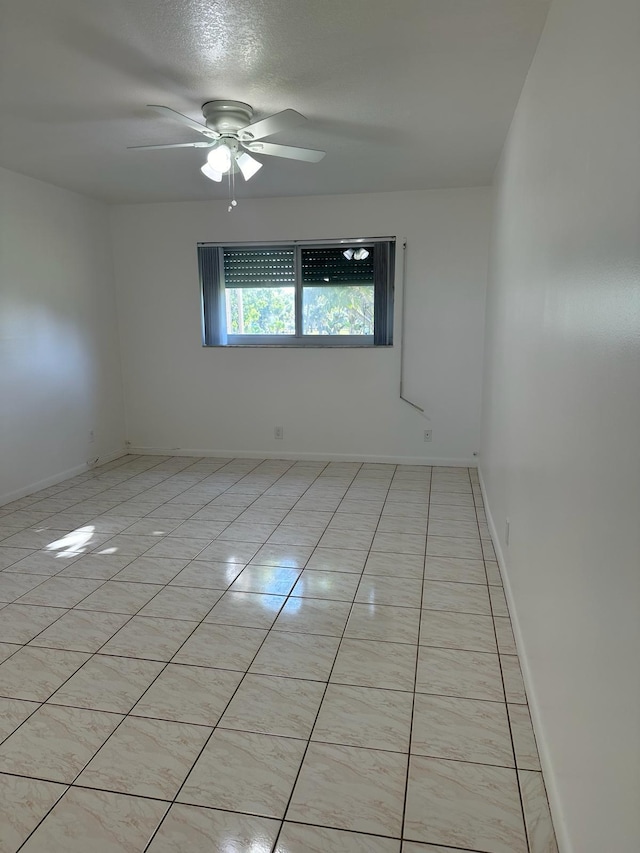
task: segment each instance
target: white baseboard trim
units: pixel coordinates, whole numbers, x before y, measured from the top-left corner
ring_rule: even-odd
[[[126,452],[130,454],[149,455],[234,458],[298,460],[302,461],[378,463],[405,465],[466,467],[477,467],[477,460],[473,457],[469,459],[463,458],[455,458],[433,459],[421,457],[399,456],[389,456],[365,454],[341,454],[273,451],[258,451],[222,450],[134,446],[130,445]]]
[[[39,481],[0,496],[0,507],[19,499],[25,497],[48,487],[54,485],[79,474],[85,473],[98,465],[105,464],[123,456],[127,455],[128,451],[122,448],[89,461],[57,473]]]
[[[545,785],[558,846],[559,853],[573,853],[573,849],[563,816],[563,809],[556,782],[553,765],[544,733],[544,726],[535,690],[525,644],[518,617],[518,613],[510,582],[508,567],[490,508],[486,488],[481,469],[478,469],[479,479],[488,526],[493,542],[506,596],[523,677]]]

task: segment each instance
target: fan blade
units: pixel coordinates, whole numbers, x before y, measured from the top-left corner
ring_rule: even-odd
[[[209,148],[216,144],[214,139],[210,142],[198,142],[186,143],[164,144],[133,146],[128,146],[128,150],[141,150],[175,148],[183,148],[187,147],[196,148]]]
[[[318,150],[302,148],[271,143],[256,142],[256,143],[245,144],[245,148],[250,152],[255,153],[291,159],[312,163],[320,162],[324,157],[326,152]]]
[[[287,109],[246,126],[238,131],[238,138],[242,141],[247,141],[261,139],[274,134],[294,128],[307,121],[306,117],[296,111],[291,109]]]
[[[205,125],[195,121],[184,115],[168,107],[160,105],[147,105],[147,106],[168,117],[178,121],[196,131],[213,139],[217,139],[221,136],[217,131],[211,130]]]

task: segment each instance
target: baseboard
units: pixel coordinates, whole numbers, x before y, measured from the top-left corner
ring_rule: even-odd
[[[131,446],[127,447],[127,453],[143,455],[159,455],[205,457],[298,460],[302,461],[380,463],[405,465],[468,467],[477,467],[477,461],[474,457],[470,458],[446,458],[442,459],[404,456],[389,456],[365,454],[339,454],[272,451],[264,451],[256,452],[252,451],[222,450],[156,447]]]
[[[123,448],[73,467],[14,491],[0,496],[0,507],[51,486],[56,485],[65,480],[86,472],[99,465],[107,463],[126,455],[129,451]]]
[[[518,617],[518,613],[510,582],[508,567],[490,508],[486,488],[481,469],[478,470],[479,480],[488,524],[501,574],[523,677],[545,785],[558,846],[559,853],[573,853],[573,847],[569,839],[552,763],[544,733],[544,727],[537,699],[523,636]]]

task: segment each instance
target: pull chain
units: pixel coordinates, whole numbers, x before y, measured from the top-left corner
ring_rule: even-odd
[[[228,212],[232,212],[233,209],[237,206],[237,202],[235,198],[235,173],[232,168],[228,174],[229,184],[229,191],[230,203],[228,207]]]

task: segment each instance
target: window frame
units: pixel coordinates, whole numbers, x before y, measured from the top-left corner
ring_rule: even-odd
[[[395,283],[396,237],[386,237],[299,241],[198,243],[202,320],[202,345],[206,347],[259,347],[334,348],[389,348],[393,346]],[[327,335],[303,333],[303,289],[301,256],[303,250],[321,247],[332,248],[361,245],[367,247],[383,243],[388,245],[388,254],[381,274],[385,277],[384,281],[377,281],[374,265],[374,335]],[[250,249],[294,249],[294,304],[296,335],[242,335],[223,333],[224,340],[217,340],[208,317],[216,311],[219,315],[226,310],[224,278],[224,249],[241,248]],[[217,274],[203,262],[202,249],[214,249],[218,251],[217,264]],[[382,340],[376,341],[376,323],[383,323]]]

